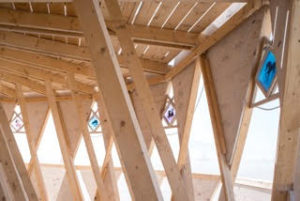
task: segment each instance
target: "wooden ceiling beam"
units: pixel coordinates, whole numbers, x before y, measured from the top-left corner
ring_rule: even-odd
[[[10,73],[5,72],[0,72],[0,80],[4,80],[4,81],[16,84],[20,84],[25,86],[39,93],[44,95],[46,94],[46,90],[44,86],[38,82],[31,80],[25,77],[15,75]]]
[[[22,11],[17,11],[9,9],[0,8],[0,25],[2,25],[1,29],[20,32],[40,34],[59,36],[63,35],[67,37],[83,37],[81,29],[78,22],[78,18],[74,17],[59,15],[43,13],[34,13]],[[148,27],[140,25],[131,25],[127,24],[130,30],[135,43],[154,43],[157,45],[169,47],[173,48],[188,49],[196,45],[197,34],[180,31],[175,31],[168,29],[163,29],[152,27]],[[107,26],[110,34],[114,37],[115,32],[113,28],[113,21],[106,21]]]
[[[28,77],[29,76],[42,81],[49,80],[53,82],[59,83],[63,85],[64,86],[66,85],[66,81],[64,76],[59,74],[51,73],[53,72],[37,69],[29,65],[23,64],[22,64],[15,62],[7,61],[7,60],[0,57],[0,68],[5,71],[15,73],[13,74],[18,74],[22,76]],[[76,83],[80,91],[83,92],[91,94],[94,92],[94,87],[89,85],[87,85],[77,81]]]
[[[29,1],[33,3],[62,3],[73,2],[73,0],[0,0],[0,3],[12,3],[10,2],[19,3],[28,3]],[[194,2],[209,2],[207,3],[214,2],[249,2],[249,0],[180,0],[184,2],[189,2],[193,3]],[[146,1],[150,1],[148,0],[118,0],[121,2],[133,2]],[[156,1],[154,2],[167,1],[174,1],[172,0],[154,0]]]
[[[55,41],[48,40],[16,33],[8,32],[4,32],[0,31],[0,45],[3,45],[19,49],[32,51],[46,55],[58,57],[62,57],[85,61],[90,63],[90,57],[89,50],[85,47],[80,47],[73,45]],[[34,56],[28,53],[21,53],[21,55],[17,54],[14,56],[12,50],[6,50],[0,49],[2,55],[5,54],[12,58],[14,57],[18,59],[22,57],[27,58],[36,58],[33,60],[30,59],[26,62],[31,61],[35,63],[42,62],[43,66],[49,66],[51,65],[46,65],[48,61],[53,64],[51,68],[62,69],[68,68],[70,71],[74,66],[77,71],[73,73],[78,73],[82,72],[86,75],[94,77],[94,73],[92,67],[83,67],[87,69],[85,70],[79,65],[72,64],[68,62],[63,62],[59,60],[51,59],[44,56]],[[166,74],[169,69],[168,65],[160,62],[140,58],[145,72],[155,73],[162,74]],[[128,62],[124,56],[120,55],[117,57],[122,68],[128,68]],[[60,68],[62,64],[63,68]]]

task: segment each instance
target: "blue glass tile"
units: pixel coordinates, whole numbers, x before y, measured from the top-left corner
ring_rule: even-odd
[[[96,130],[98,127],[100,123],[98,118],[94,116],[89,120],[89,125],[92,130]]]
[[[258,75],[258,81],[266,92],[268,92],[272,86],[272,84],[275,78],[277,72],[276,65],[276,59],[274,54],[270,51],[268,51],[267,55],[263,63],[263,65]]]

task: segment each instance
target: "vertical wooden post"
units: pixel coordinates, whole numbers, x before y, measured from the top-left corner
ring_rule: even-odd
[[[212,77],[212,75],[209,64],[205,56],[203,55],[201,56],[200,57],[201,67],[204,83],[209,109],[212,124],[217,153],[220,170],[222,183],[224,188],[225,197],[226,201],[234,201],[233,184],[229,165],[228,164],[224,153],[222,153],[221,147],[223,136],[222,138],[223,133],[223,129],[220,114],[219,108],[216,95],[214,84]]]
[[[22,116],[24,124],[27,139],[30,152],[31,156],[31,158],[33,161],[37,181],[40,194],[42,200],[47,201],[48,197],[45,185],[43,179],[43,177],[41,169],[38,158],[37,153],[36,143],[34,142],[33,135],[31,132],[30,124],[28,114],[25,98],[24,98],[21,86],[22,85],[16,84],[17,99],[20,106]]]
[[[75,168],[73,163],[74,161],[70,154],[71,153],[68,146],[66,141],[61,117],[59,114],[58,108],[56,100],[55,94],[52,88],[51,83],[49,80],[45,81],[45,82],[47,94],[49,105],[50,108],[52,113],[59,145],[61,150],[68,179],[71,190],[73,195],[73,199],[77,201],[81,201],[83,200],[82,193],[80,188],[78,179],[77,177]]]
[[[300,25],[299,21],[300,17],[300,0],[292,0],[291,3],[292,6],[290,12],[290,26],[289,35],[287,43],[288,48],[286,53],[287,57],[287,65],[284,67],[286,72],[283,87],[279,128],[279,132],[277,150],[277,156],[275,166],[275,171],[273,184],[272,201],[286,201],[288,197],[288,193],[293,187],[294,177],[296,164],[297,146],[300,124],[300,108],[299,110],[300,90],[299,86],[300,80],[300,61],[299,57],[300,47]]]
[[[134,112],[120,68],[113,48],[110,39],[99,4],[98,0],[75,0],[74,5],[78,14],[80,23],[85,35],[89,48],[96,75],[96,79],[100,89],[103,94],[104,103],[108,112],[108,118],[111,120],[114,132],[114,141],[122,163],[123,170],[129,183],[129,188],[133,194],[135,200],[162,200],[162,196],[156,180],[154,171],[151,165],[142,134]]]

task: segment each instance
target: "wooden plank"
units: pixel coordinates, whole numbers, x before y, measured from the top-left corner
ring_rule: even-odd
[[[249,83],[253,77],[253,74],[257,66],[257,62],[260,56],[259,54],[261,47],[261,43],[262,37],[267,36],[268,33],[262,34],[262,27],[266,11],[265,9],[261,9],[232,32],[208,51],[207,56],[210,61],[211,70],[216,90],[216,93],[220,109],[221,119],[223,125],[226,148],[226,157],[229,164],[231,164],[233,159],[233,154],[236,149],[237,141],[239,137],[241,119],[243,115],[244,110],[247,101],[245,100],[248,89]]]
[[[75,38],[82,38],[82,31],[79,25],[78,18],[74,17],[59,15],[44,13],[33,13],[29,12],[12,10],[3,8],[0,8],[0,25],[2,25],[0,29],[9,31],[14,31],[30,33],[39,33],[39,34],[59,36]],[[144,25],[129,25],[129,27],[132,32],[132,37],[136,43],[150,43],[155,41],[163,46],[168,47],[176,47],[178,44],[178,47],[182,46],[186,48],[190,48],[195,45],[195,39],[197,38],[197,34],[184,32],[180,31],[175,32],[170,29],[161,29],[152,27],[148,27]],[[110,33],[114,38],[114,34],[113,23],[115,22],[109,21],[105,21],[110,31]],[[145,19],[146,21],[150,19],[150,16],[149,19]],[[147,24],[146,22],[141,24]]]
[[[98,92],[99,93],[96,93],[94,98],[97,103],[98,107],[98,111],[100,115],[100,123],[102,131],[103,138],[106,152],[104,161],[102,165],[101,171],[101,175],[104,181],[105,185],[109,187],[107,193],[111,200],[118,201],[120,200],[117,183],[117,179],[113,166],[113,162],[111,154],[111,151],[113,143],[113,135],[114,130],[113,129],[112,124],[108,118],[108,113],[105,105],[103,100],[102,93]]]
[[[91,60],[89,52],[86,47],[80,47],[73,45],[59,42],[40,38],[35,37],[16,33],[8,32],[0,32],[0,44],[18,49],[36,52],[41,53],[45,55],[52,56],[69,58],[77,60],[82,60],[88,62]],[[146,72],[158,72],[161,74],[165,74],[168,70],[168,65],[158,62],[150,61],[146,59],[140,59]],[[123,56],[118,56],[118,60],[120,61],[123,68],[128,68],[128,64],[122,61],[126,61]],[[39,60],[45,59],[49,60],[53,63],[58,63],[56,62],[40,55],[36,56]],[[87,68],[88,74],[94,75],[92,69]],[[18,55],[12,56],[10,53],[10,58],[14,58],[14,57],[18,58]],[[46,65],[44,60],[42,64],[49,67],[50,64]],[[27,62],[31,61],[26,59]],[[59,63],[65,63],[64,61]],[[57,68],[60,66],[56,66],[56,70]],[[67,65],[71,66],[71,64]],[[63,65],[66,66],[66,64]],[[77,65],[72,65],[73,66]]]
[[[101,200],[105,200],[110,201],[110,200],[106,192],[107,192],[106,187],[103,182],[100,172],[100,168],[97,159],[93,145],[88,129],[84,113],[82,106],[80,97],[78,95],[78,91],[76,83],[74,78],[74,74],[69,73],[67,76],[68,84],[68,86],[71,91],[73,99],[73,104],[75,105],[76,115],[79,121],[80,130],[84,140],[86,148],[89,158],[93,172],[94,177],[96,182],[99,194],[97,196],[101,198]]]
[[[78,149],[82,138],[81,137],[80,129],[78,119],[72,117],[76,116],[76,112],[74,106],[74,104],[72,104],[72,98],[68,100],[59,101],[58,104],[58,109],[60,117],[62,120],[65,133],[65,136],[67,144],[70,150],[70,154],[73,159],[75,158]],[[59,192],[57,198],[58,201],[62,201],[65,200],[68,195],[67,193],[70,192],[69,186],[68,183],[68,176],[64,175],[62,184],[59,190]],[[90,112],[92,103],[92,99],[87,99],[83,100],[82,98],[82,103],[84,110],[85,115],[85,119],[89,119]]]
[[[49,107],[47,102],[39,102],[31,103],[27,101],[24,96],[24,98],[26,103],[26,107],[28,108],[28,116],[29,122],[31,122],[30,126],[31,128],[31,132],[33,136],[33,140],[37,149],[39,148],[40,142],[42,137],[44,133],[44,130],[46,126],[48,120],[49,114]],[[27,168],[30,175],[33,169],[33,165],[34,161],[31,158]]]
[[[197,56],[202,54],[219,41],[225,36],[233,30],[246,19],[250,16],[256,11],[263,6],[263,2],[260,0],[254,0],[250,2],[240,10],[233,16],[223,25],[216,31],[211,35],[209,36],[205,36],[204,34],[200,34],[199,37],[199,45],[192,50],[191,53],[175,66],[172,69],[166,76],[166,79],[169,80],[186,67],[193,61],[197,58]]]
[[[191,2],[215,2],[213,1],[222,2],[246,2],[249,0],[184,0],[182,1]],[[31,0],[32,3],[60,3],[71,2],[74,0]],[[8,3],[12,2],[17,3],[28,3],[28,0],[0,0],[0,3]],[[120,0],[123,2],[135,2],[140,1],[140,0]],[[149,1],[147,0],[141,0],[143,1]],[[164,1],[162,0],[157,0],[160,1]],[[174,1],[172,0],[167,0],[170,1]]]
[[[109,37],[102,14],[97,1],[88,1],[76,0],[74,4],[78,14],[81,26],[84,31],[88,44],[95,69],[97,81],[100,89],[103,93],[104,103],[107,107],[108,117],[111,120],[114,132],[114,141],[121,160],[122,166],[126,177],[129,184],[129,188],[134,195],[133,199],[138,200],[162,200],[162,196],[159,190],[158,184],[155,180],[155,174],[150,164],[150,159],[148,155],[141,131],[135,116],[124,81],[122,77],[118,63],[111,43]]]
[[[10,149],[11,154],[14,165],[18,173],[23,185],[24,191],[25,191],[28,198],[33,201],[38,201],[38,198],[31,182],[24,163],[16,142],[12,132],[10,128],[8,119],[7,118],[3,107],[1,103],[0,105],[0,117],[1,131],[6,140],[7,144],[7,145]]]
[[[300,113],[299,109],[295,109],[295,107],[299,102],[300,92],[299,88],[300,76],[299,74],[300,70],[300,61],[297,52],[300,52],[300,45],[299,41],[300,31],[299,21],[298,20],[300,16],[300,2],[297,0],[292,0],[291,2],[289,36],[287,43],[287,62],[284,83],[283,98],[281,104],[281,110],[279,126],[279,132],[277,148],[277,156],[275,166],[275,171],[273,183],[272,201],[280,201],[287,200],[288,191],[292,189],[296,164],[297,148],[300,124]]]
[[[57,136],[60,147],[62,154],[68,178],[68,180],[74,200],[78,200],[79,201],[83,200],[83,198],[79,184],[78,179],[76,175],[76,171],[74,167],[73,160],[72,156],[70,155],[70,151],[65,138],[65,132],[63,127],[63,123],[60,115],[59,114],[58,108],[53,89],[52,88],[51,83],[50,81],[46,81],[46,85],[47,95],[49,103],[49,106],[51,110],[55,126]]]
[[[9,61],[6,59],[0,58],[0,68],[4,71],[10,72],[21,76],[25,76],[40,80],[46,80],[48,79],[54,82],[64,85],[66,85],[66,82],[64,76],[60,74],[54,73],[52,73],[52,72],[34,68],[34,66],[30,65],[23,64],[18,62],[13,62]],[[92,94],[93,92],[93,87],[89,85],[84,84],[77,81],[76,82],[80,91]]]
[[[3,171],[4,169],[5,175],[6,182],[8,185],[8,187],[11,191],[15,200],[25,201],[27,200],[25,192],[24,193],[22,183],[19,179],[19,176],[17,170],[15,169],[14,162],[12,159],[12,157],[7,145],[7,141],[4,136],[1,130],[0,132],[0,164]]]
[[[117,0],[111,1],[105,1],[111,17],[115,22],[116,33],[120,42],[124,55],[126,55],[129,63],[129,70],[136,86],[136,89],[143,105],[145,114],[150,124],[154,140],[163,165],[167,175],[170,186],[174,195],[175,200],[193,200],[187,192],[182,178],[179,171],[164,129],[161,122],[161,118],[159,113],[157,109],[147,81],[144,75],[142,70],[142,66],[139,60],[135,50],[134,45],[131,39],[130,33],[127,29],[124,23],[119,5]],[[96,18],[97,16],[93,17]]]
[[[294,176],[294,183],[293,188],[295,199],[295,200],[299,200],[300,198],[300,180],[298,179],[300,176],[300,134],[299,136],[300,132],[300,128],[298,134],[298,146],[296,162],[296,168]]]
[[[136,115],[144,137],[147,148],[151,156],[152,151],[154,147],[154,142],[152,136],[153,136],[152,131],[146,116],[145,115],[142,102],[141,101],[137,92],[135,91],[134,91],[130,93],[130,95]],[[168,83],[162,83],[155,85],[151,86],[151,91],[156,103],[157,109],[160,113],[164,110],[166,98],[166,94],[168,85]]]
[[[243,110],[243,112],[240,119],[240,127],[238,132],[238,136],[236,144],[236,148],[234,152],[233,152],[231,168],[230,167],[232,177],[234,181],[236,181],[237,175],[242,157],[242,156],[246,142],[249,127],[253,109],[252,103],[253,99],[253,95],[255,90],[256,82],[255,83],[257,68],[259,67],[260,59],[258,56],[255,60],[256,60],[256,64],[254,64],[254,69],[253,69],[250,81],[248,84],[248,87],[245,98],[245,104]],[[269,36],[271,32],[270,28],[270,14],[268,9],[267,8],[264,12],[264,17],[262,27],[261,36]],[[263,38],[261,41],[260,50],[257,55],[261,55],[266,38]],[[221,193],[219,197],[219,201],[223,201],[225,200],[224,191],[221,190]]]
[[[34,137],[32,131],[31,133],[31,128],[29,120],[28,111],[21,86],[22,85],[16,84],[17,99],[20,106],[22,116],[28,144],[29,149],[31,157],[33,161],[34,168],[38,185],[37,186],[39,191],[40,197],[41,195],[40,199],[47,201],[48,197],[45,185],[43,179],[43,177],[39,163],[39,160],[37,154],[36,142],[34,141]]]
[[[180,170],[186,185],[189,192],[193,197],[194,193],[192,179],[191,166],[189,156],[189,152],[188,147],[191,129],[194,112],[198,91],[199,84],[200,80],[200,65],[199,60],[193,63],[187,68],[183,71],[175,76],[172,80],[174,95],[175,106],[177,123],[178,127],[178,133],[180,145],[180,149],[177,164]]]
[[[208,62],[204,55],[200,57],[202,75],[203,75],[204,84],[209,108],[210,116],[212,124],[214,134],[215,144],[217,152],[218,160],[221,176],[222,183],[224,187],[225,199],[227,201],[235,201],[233,190],[233,186],[229,163],[228,165],[225,154],[222,151],[222,144],[224,143],[223,134],[223,126],[221,120],[220,113],[220,109],[217,100],[216,92],[213,79],[211,70]]]

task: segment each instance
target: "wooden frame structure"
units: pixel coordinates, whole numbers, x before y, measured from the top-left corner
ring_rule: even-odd
[[[165,200],[160,186],[165,177],[170,188],[172,201],[199,201],[198,188],[201,179],[210,182],[208,198],[218,193],[219,200],[236,201],[234,187],[242,183],[237,175],[246,140],[253,108],[279,97],[281,105],[281,115],[277,158],[272,193],[272,201],[286,201],[293,198],[297,200],[300,194],[299,183],[296,178],[299,173],[299,150],[300,109],[297,105],[299,101],[299,59],[294,52],[299,52],[299,0],[289,0],[284,3],[279,0],[185,0],[178,1],[164,0],[29,0],[0,0],[0,169],[0,200],[53,200],[53,193],[47,184],[46,165],[41,163],[38,152],[48,118],[51,113],[63,161],[62,165],[47,165],[64,170],[61,183],[55,196],[55,200],[86,200],[86,190],[91,194],[90,200],[120,201],[118,177],[123,173],[132,200]],[[220,175],[193,174],[189,150],[189,142],[199,85],[202,78],[204,85],[220,171]],[[273,48],[277,59],[279,93],[270,95],[268,99],[253,103],[255,92],[255,77],[264,40],[273,32]],[[24,163],[8,121],[16,103],[20,106],[21,113],[31,158],[28,163]],[[172,88],[172,104],[176,113],[176,127],[179,147],[178,156],[174,156],[171,145],[162,122],[162,115],[165,111],[165,99]],[[89,111],[92,102],[96,102],[104,145],[104,160],[100,162],[88,128]],[[74,163],[82,138],[90,166],[80,167]],[[150,158],[155,146],[164,170],[160,172],[154,169]],[[91,189],[84,188],[79,170],[91,171]],[[122,168],[115,168],[112,155],[114,146]],[[237,2],[241,6],[225,18]],[[255,188],[271,190],[270,184],[260,187]],[[231,55],[240,54],[242,58]],[[221,187],[220,193],[215,192]]]

